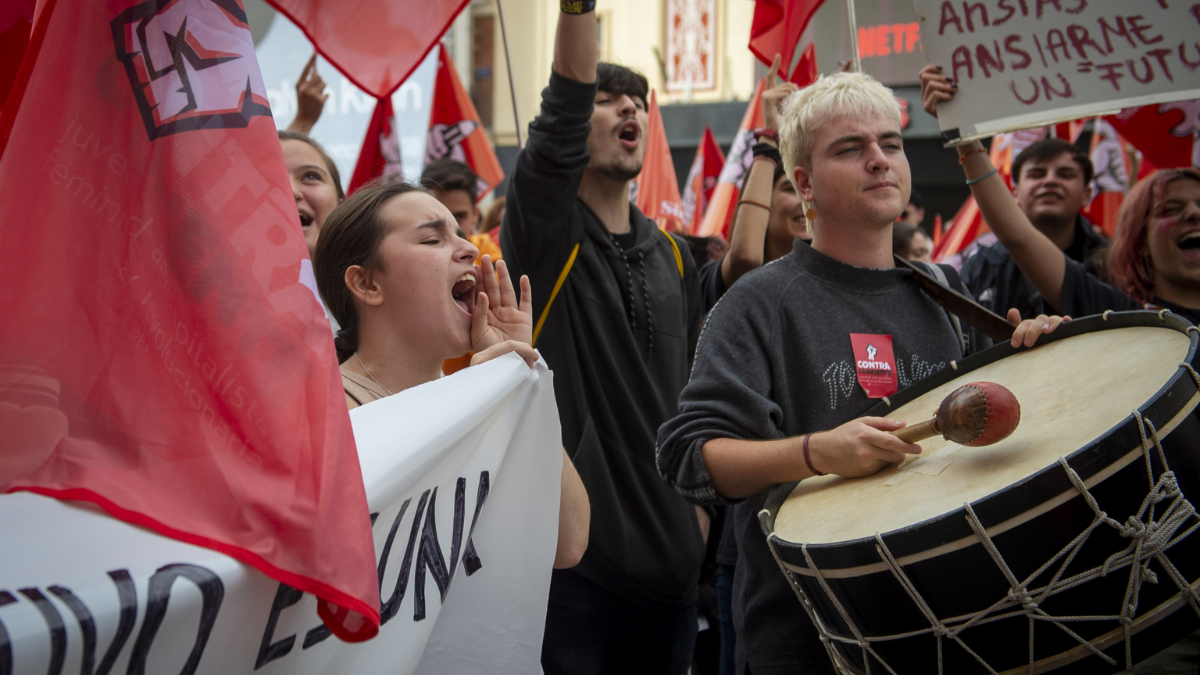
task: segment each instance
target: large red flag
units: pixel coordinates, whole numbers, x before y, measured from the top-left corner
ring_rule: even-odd
[[[444,46],[439,47],[438,69],[435,81],[434,92],[426,150],[425,163],[445,157],[449,157],[468,164],[479,178],[479,187],[477,199],[481,199],[504,179],[504,174],[468,92],[467,93]]]
[[[646,150],[641,172],[637,178],[637,192],[636,205],[648,217],[655,221],[661,228],[674,232],[687,232],[682,201],[660,110],[657,104],[655,92],[651,90],[648,112],[648,127],[646,137]]]
[[[722,234],[726,231],[733,216],[743,178],[753,160],[752,151],[754,143],[753,130],[763,126],[761,100],[766,81],[763,77],[757,85],[729,152],[708,206],[696,235],[705,237]]]
[[[398,129],[390,96],[377,99],[373,115],[368,127],[350,183],[348,192],[352,194],[360,187],[378,178],[403,178],[403,170]]]
[[[1104,118],[1123,137],[1135,147],[1154,165],[1160,168],[1172,168],[1194,166],[1200,167],[1200,101],[1180,101],[1127,109],[1116,115],[1111,115]]]
[[[725,157],[716,142],[710,128],[706,126],[705,131],[686,179],[683,198],[684,220],[687,224],[689,233],[696,234],[725,162]]]
[[[266,0],[269,4],[285,15],[302,30],[319,53],[358,87],[377,98],[389,96],[404,82],[441,38],[469,0]]]
[[[825,0],[755,0],[749,47],[759,60],[767,65],[771,64],[776,54],[782,55],[785,64],[789,63],[802,34],[813,15]]]
[[[365,640],[378,632],[380,602],[369,513],[328,324],[314,295],[300,280],[311,269],[245,14],[239,2],[204,0],[48,0],[38,17],[26,58],[31,72],[0,119],[0,314],[0,456],[29,458],[27,466],[5,465],[0,491],[28,490],[56,498],[92,501],[114,516],[174,538],[228,554],[291,586],[318,595],[321,618],[343,640]]]

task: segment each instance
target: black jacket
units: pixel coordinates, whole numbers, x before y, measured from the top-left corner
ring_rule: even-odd
[[[632,246],[622,255],[602,223],[577,195],[589,155],[587,142],[597,85],[577,82],[554,73],[543,95],[541,114],[530,124],[528,141],[509,180],[506,210],[500,236],[504,258],[513,276],[528,274],[532,285],[536,346],[552,370],[564,444],[592,501],[589,546],[581,563],[571,570],[599,586],[634,601],[678,608],[694,602],[704,546],[693,508],[659,477],[654,461],[657,428],[676,414],[679,394],[687,382],[703,315],[697,271],[685,243],[672,238],[631,205]],[[546,308],[568,261],[573,261],[547,312]]]
[[[1040,294],[1022,272],[1003,245],[998,243],[991,246],[980,247],[977,252],[964,262],[961,273],[962,280],[978,302],[1001,316],[1006,316],[1009,308],[1015,307],[1020,311],[1022,319],[1033,318],[1040,314],[1062,314],[1062,308],[1047,307]],[[1080,215],[1076,218],[1074,243],[1063,253],[1069,258],[1084,264],[1087,269],[1095,275],[1098,271],[1092,267],[1093,253],[1108,243],[1105,238],[1096,233],[1086,217]]]

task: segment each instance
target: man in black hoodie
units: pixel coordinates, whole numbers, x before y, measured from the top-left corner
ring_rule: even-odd
[[[531,278],[535,321],[534,343],[553,371],[564,445],[586,486],[593,512],[587,553],[575,568],[553,572],[543,652],[543,668],[547,674],[622,672],[686,673],[698,628],[694,597],[705,546],[696,511],[657,475],[654,456],[656,428],[676,414],[678,396],[687,381],[702,316],[696,269],[685,243],[662,231],[628,201],[629,183],[640,171],[645,148],[647,84],[645,78],[622,67],[597,63],[595,0],[563,1],[558,27],[553,68],[540,113],[529,127],[529,138],[509,182],[501,245],[512,274]]]

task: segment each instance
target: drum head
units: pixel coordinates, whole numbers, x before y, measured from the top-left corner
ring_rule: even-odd
[[[1188,334],[1167,327],[1135,327],[1085,333],[1019,352],[970,371],[925,391],[909,402],[894,409],[886,416],[913,424],[929,420],[947,394],[962,385],[980,380],[999,383],[1012,391],[1021,405],[1021,423],[1010,437],[994,445],[976,448],[960,446],[939,437],[922,442],[923,453],[871,476],[856,479],[828,476],[802,480],[780,507],[774,523],[774,534],[787,542],[821,544],[850,541],[905,528],[955,510],[1030,477],[1090,443],[1118,425],[1149,400],[1178,372],[1180,363],[1188,356],[1190,341]]]

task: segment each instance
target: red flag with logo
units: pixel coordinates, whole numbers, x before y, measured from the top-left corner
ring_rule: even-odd
[[[481,199],[504,179],[504,174],[472,101],[457,73],[444,45],[439,47],[438,69],[435,81],[433,103],[427,140],[425,163],[444,157],[449,157],[469,165],[479,179],[479,187],[477,199]]]
[[[403,171],[398,129],[390,95],[377,100],[371,121],[368,126],[355,168],[350,183],[348,192],[352,194],[365,184],[379,178],[389,179],[394,178],[403,180]]]
[[[756,0],[752,22],[749,48],[761,62],[769,66],[777,53],[782,55],[785,64],[789,63],[802,34],[807,25],[824,0]]]
[[[688,232],[694,234],[698,229],[717,182],[721,170],[725,161],[724,155],[717,144],[710,128],[706,128],[685,182],[685,189],[683,197],[684,220],[688,227]]]
[[[752,151],[754,143],[753,130],[764,125],[761,100],[766,80],[762,77],[756,87],[730,149],[708,206],[696,235],[706,237],[725,233],[732,219],[737,202],[742,181],[753,160]]]
[[[662,228],[672,232],[686,232],[683,205],[660,110],[657,104],[655,92],[651,90],[648,112],[648,127],[645,140],[646,150],[641,172],[637,178],[637,188],[636,205],[647,217],[655,221]]]
[[[365,640],[378,632],[380,600],[368,508],[328,324],[310,286],[312,273],[244,10],[239,3],[204,0],[48,0],[37,21],[26,59],[31,74],[0,118],[0,285],[0,428],[0,489],[92,502],[112,515],[182,541],[220,551],[319,599],[319,612],[329,628],[343,640]]]
[[[1157,168],[1171,168],[1200,166],[1200,101],[1193,100],[1150,105],[1139,108],[1127,109],[1118,114],[1104,117],[1122,137],[1126,139],[1135,147]]]
[[[376,98],[388,97],[406,80],[445,33],[469,0],[344,0],[337,2],[318,0],[266,0],[269,4],[286,16],[303,31],[318,52],[354,84]]]

